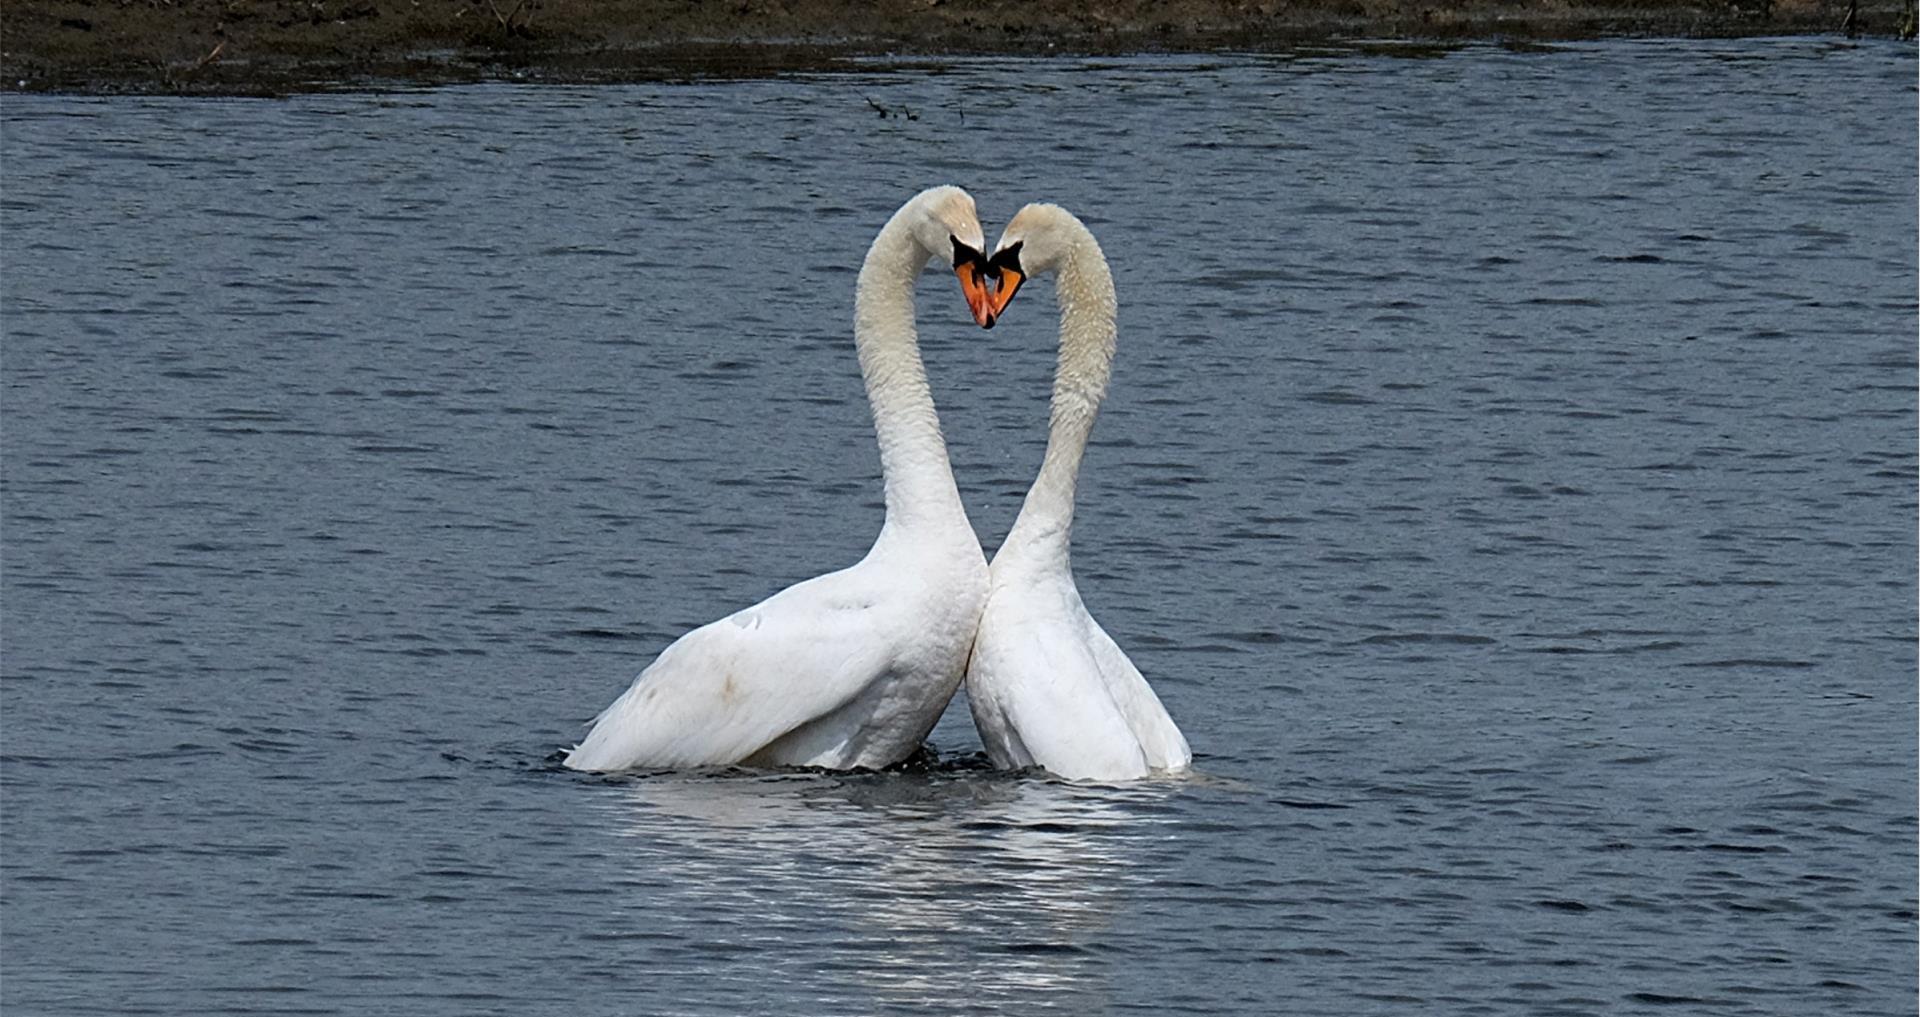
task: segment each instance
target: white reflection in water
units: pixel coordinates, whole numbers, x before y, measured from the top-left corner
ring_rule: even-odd
[[[808,775],[647,778],[623,785],[607,806],[621,811],[619,834],[639,844],[633,856],[634,873],[645,886],[670,886],[674,892],[650,903],[710,917],[692,933],[716,954],[748,952],[776,956],[804,944],[818,960],[807,976],[835,983],[822,989],[859,992],[881,1005],[1008,998],[1078,1010],[1105,1006],[1109,960],[1087,946],[1108,933],[1129,888],[1137,884],[1145,831],[1159,822],[1130,808],[1171,794],[1166,786],[1113,789],[983,775],[965,778],[888,775],[827,777]]]

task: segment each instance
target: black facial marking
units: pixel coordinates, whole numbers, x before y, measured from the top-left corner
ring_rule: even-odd
[[[973,263],[980,272],[985,273],[989,271],[989,261],[982,252],[960,241],[954,236],[950,234],[950,241],[954,249],[953,266],[957,269],[965,264]]]
[[[1019,254],[1024,242],[1020,241],[994,254],[988,263],[997,276],[999,269],[1009,269],[1019,273],[1024,276],[1026,274],[1020,265]]]

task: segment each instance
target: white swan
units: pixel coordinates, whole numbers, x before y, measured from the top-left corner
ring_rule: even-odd
[[[1111,273],[1096,239],[1076,217],[1054,205],[1030,204],[1007,225],[991,262],[999,281],[990,313],[997,317],[1029,274],[1055,273],[1060,315],[1059,352],[1051,406],[1050,434],[1041,469],[1008,536],[991,563],[989,593],[965,679],[971,713],[992,763],[1003,768],[1038,766],[1066,778],[1116,780],[1184,769],[1192,762],[1189,744],[1138,670],[1086,610],[1071,575],[1069,543],[1077,476],[1092,426],[1109,381],[1116,334],[1116,303]]]
[[[914,316],[914,282],[933,256],[950,257],[977,323],[990,325],[983,239],[972,197],[956,187],[936,187],[918,194],[899,209],[875,238],[859,273],[855,306],[855,342],[878,436],[885,484],[885,524],[866,558],[846,569],[799,583],[747,609],[687,633],[666,648],[598,718],[585,739],[564,759],[570,768],[599,771],[731,764],[877,768],[901,761],[917,749],[959,686],[987,587],[986,561],[959,498],[918,349]]]

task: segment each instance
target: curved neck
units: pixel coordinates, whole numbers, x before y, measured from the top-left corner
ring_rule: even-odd
[[[1003,547],[1023,557],[1067,561],[1078,473],[1098,411],[1108,386],[1116,338],[1116,298],[1111,274],[1102,252],[1091,234],[1081,230],[1062,262],[1056,282],[1060,313],[1058,357],[1051,406],[1049,439],[1040,472]]]
[[[869,249],[858,278],[855,305],[855,342],[880,446],[885,493],[887,527],[950,523],[956,516],[965,527],[964,510],[957,491],[917,343],[914,308],[914,286],[930,255],[920,246],[898,214],[883,229]]]

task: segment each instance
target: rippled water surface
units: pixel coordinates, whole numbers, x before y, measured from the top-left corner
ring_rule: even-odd
[[[5,96],[4,111],[4,759],[2,1008],[8,1013],[807,1014],[1914,1014],[1915,998],[1915,62],[1911,46],[1806,39],[1216,60],[986,61],[757,82],[596,88],[502,87],[249,101]],[[673,635],[863,554],[879,525],[878,463],[849,339],[854,269],[885,215],[920,186],[951,180],[977,194],[990,237],[1022,201],[1055,199],[1085,214],[1115,262],[1123,312],[1118,377],[1083,482],[1075,561],[1089,605],[1154,682],[1198,750],[1199,778],[1115,788],[988,772],[959,703],[933,736],[942,761],[920,773],[579,776],[552,759]],[[963,492],[988,547],[1005,533],[1040,454],[1052,350],[1044,283],[990,334],[971,327],[949,277],[923,284],[922,336]]]

